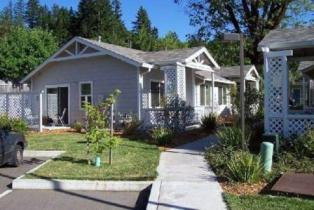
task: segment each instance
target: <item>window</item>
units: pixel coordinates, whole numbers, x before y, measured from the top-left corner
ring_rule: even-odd
[[[161,105],[162,100],[164,96],[164,83],[159,81],[152,81],[151,83],[151,87],[150,91],[151,95],[151,107],[160,107]]]
[[[209,82],[205,82],[207,83],[200,85],[200,105],[203,106],[207,106],[211,105],[211,96],[212,88],[210,83]]]
[[[84,107],[84,105],[87,101],[90,104],[92,104],[92,83],[90,82],[83,82],[81,83],[80,84],[80,108],[83,109]]]
[[[218,86],[218,103],[219,105],[223,105],[227,104],[227,88],[225,87],[220,86],[219,88]]]

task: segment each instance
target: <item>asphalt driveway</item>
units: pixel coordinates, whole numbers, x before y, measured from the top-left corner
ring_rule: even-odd
[[[26,158],[25,156],[23,165],[22,165],[18,167],[14,167],[6,165],[0,167],[0,194],[9,189],[11,189],[11,183],[13,180],[14,179],[22,175],[26,172],[39,165],[44,162],[48,158]]]
[[[28,210],[76,210],[80,209],[97,210],[122,210],[135,209],[142,210],[146,209],[146,205],[147,199],[148,194],[146,192],[142,193],[138,192],[122,192],[88,191],[67,191],[41,190],[15,190],[7,195],[0,199],[0,203],[1,209],[12,210],[21,210],[19,209]]]
[[[142,210],[146,209],[150,189],[147,189],[141,192],[119,192],[97,191],[75,191],[53,190],[14,190],[0,198],[0,203],[1,209],[12,210],[43,210],[41,209],[50,210],[75,210],[79,209],[98,210],[116,210],[135,209]],[[19,167],[4,166],[0,167],[0,195],[6,191],[11,190],[11,182],[16,178],[47,160],[49,158],[24,158],[24,164]]]

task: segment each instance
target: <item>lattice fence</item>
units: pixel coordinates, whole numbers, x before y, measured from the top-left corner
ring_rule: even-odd
[[[39,93],[24,92],[26,93],[0,93],[0,115],[7,114],[11,117],[24,119],[28,124],[30,127],[37,128],[39,127]]]
[[[302,117],[304,118],[289,118],[288,121],[288,135],[290,136],[294,134],[301,134],[305,132],[305,131],[309,129],[313,129],[314,127],[314,118],[308,118]]]

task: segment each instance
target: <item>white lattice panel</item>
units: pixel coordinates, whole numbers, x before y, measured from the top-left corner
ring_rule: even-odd
[[[183,66],[178,65],[177,68],[177,93],[179,97],[183,100],[187,99],[186,98],[186,76],[185,67]]]
[[[279,118],[270,118],[269,121],[269,131],[268,131],[269,133],[278,134],[282,134],[283,132],[283,119]]]
[[[283,76],[284,71],[283,62],[283,58],[281,57],[274,57],[269,59],[269,71],[267,74],[267,80],[268,86],[267,84],[268,93],[267,102],[268,110],[270,114],[282,114],[283,110],[283,86],[284,86],[283,82],[284,74]]]
[[[301,134],[308,130],[309,129],[313,129],[314,127],[314,119],[294,118],[296,119],[288,119],[288,135],[290,136],[294,134]]]
[[[174,96],[178,93],[176,93],[176,89],[177,75],[175,67],[174,66],[171,68],[167,68],[165,71],[165,90],[166,96]]]

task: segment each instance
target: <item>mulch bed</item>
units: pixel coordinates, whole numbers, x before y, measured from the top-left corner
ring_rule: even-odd
[[[263,182],[263,181],[255,183],[250,184],[248,183],[233,183],[226,181],[222,181],[220,180],[219,182],[220,184],[223,189],[223,191],[234,195],[254,195],[258,194],[263,191],[263,190],[268,184],[267,182]]]

